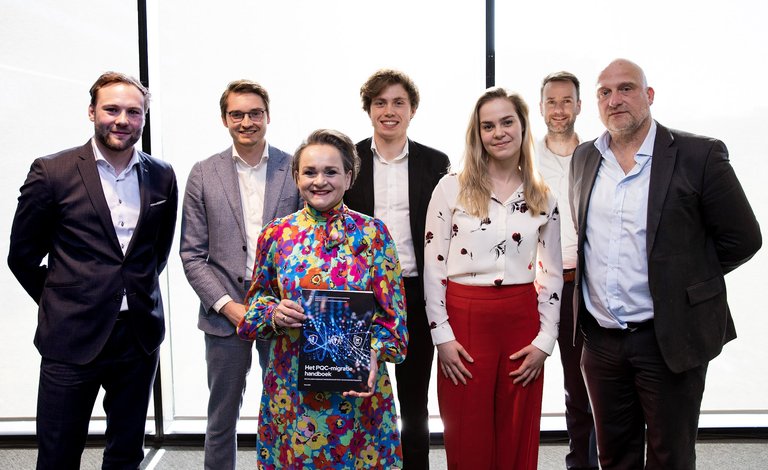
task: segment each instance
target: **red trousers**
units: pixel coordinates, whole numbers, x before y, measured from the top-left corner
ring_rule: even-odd
[[[455,385],[438,371],[438,400],[444,427],[444,439],[448,470],[483,470],[488,469],[523,470],[537,470],[540,423],[543,387],[543,374],[525,387],[514,383],[509,374],[521,366],[522,360],[510,361],[509,356],[531,343],[539,331],[538,302],[533,284],[492,287],[468,286],[448,281],[446,305],[450,323],[457,340],[475,361],[465,364],[473,376],[466,384]]]

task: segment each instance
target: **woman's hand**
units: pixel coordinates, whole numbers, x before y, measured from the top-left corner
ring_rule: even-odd
[[[472,375],[461,360],[463,359],[471,363],[475,362],[462,345],[455,340],[437,345],[439,363],[444,376],[452,381],[457,386],[459,381],[466,386],[466,378],[472,378]]]
[[[303,314],[303,309],[299,303],[286,299],[281,299],[280,303],[278,304],[273,313],[276,325],[282,328],[298,328],[303,326],[303,322],[306,320],[307,316]]]
[[[544,363],[548,355],[537,347],[531,344],[518,351],[509,357],[513,361],[525,357],[520,367],[508,375],[515,378],[513,383],[517,384],[521,382],[523,387],[527,385],[532,381],[537,379],[542,373]]]
[[[372,348],[371,353],[371,368],[367,383],[368,387],[368,391],[364,392],[356,391],[353,390],[341,393],[344,397],[349,396],[362,398],[366,398],[370,397],[374,394],[377,376],[378,368],[377,353]]]

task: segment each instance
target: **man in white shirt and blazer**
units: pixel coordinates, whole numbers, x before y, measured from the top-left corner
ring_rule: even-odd
[[[13,223],[8,260],[9,268],[38,306],[38,324],[34,342],[42,356],[37,407],[38,469],[79,470],[91,415],[100,387],[105,389],[103,404],[107,422],[103,469],[137,468],[144,457],[143,448],[147,411],[165,329],[159,279],[167,261],[174,234],[178,201],[175,173],[169,164],[134,148],[142,134],[149,103],[149,92],[137,79],[118,72],[103,73],[90,89],[89,119],[94,123],[94,136],[87,144],[35,160],[23,185]]]
[[[232,147],[195,164],[190,173],[183,202],[180,253],[187,279],[201,300],[197,326],[205,333],[209,394],[204,464],[206,469],[236,469],[237,436],[236,429],[252,358],[253,342],[242,340],[236,335],[236,326],[244,316],[248,306],[243,303],[250,285],[257,242],[261,227],[275,218],[292,213],[300,207],[298,192],[290,172],[291,155],[267,144],[265,136],[270,119],[268,92],[258,82],[239,80],[230,83],[220,99],[221,119],[234,141]],[[257,339],[256,344],[262,371],[267,367],[270,341]]]
[[[426,212],[433,189],[441,177],[447,173],[450,161],[444,153],[408,139],[406,130],[419,105],[419,91],[408,76],[397,70],[383,69],[374,73],[361,88],[360,93],[364,109],[369,116],[374,130],[372,138],[365,139],[356,144],[361,163],[359,175],[354,184],[345,194],[344,201],[351,209],[383,220],[395,240],[405,284],[409,341],[406,360],[395,367],[398,400],[402,423],[401,435],[405,470],[428,468],[429,436],[427,399],[434,349],[426,316],[423,289],[424,244]]]
[[[696,469],[695,447],[699,415],[708,364],[736,334],[727,300],[724,276],[751,258],[762,244],[758,222],[731,165],[725,145],[718,140],[667,128],[653,120],[649,109],[655,97],[642,69],[626,59],[613,60],[599,75],[597,86],[598,109],[607,131],[599,138],[576,148],[572,159],[570,191],[579,249],[574,313],[584,334],[582,365],[595,420],[601,469]]]

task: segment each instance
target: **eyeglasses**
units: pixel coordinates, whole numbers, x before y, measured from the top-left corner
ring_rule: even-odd
[[[240,122],[244,119],[246,115],[254,122],[259,122],[263,120],[265,114],[265,110],[261,109],[257,109],[248,112],[236,111],[232,111],[226,112],[232,121],[236,123]]]

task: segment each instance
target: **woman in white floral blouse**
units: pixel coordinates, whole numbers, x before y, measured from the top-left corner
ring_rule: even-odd
[[[439,358],[438,396],[449,468],[536,470],[537,466],[544,362],[556,343],[562,284],[559,214],[555,199],[534,168],[533,146],[527,106],[520,96],[500,88],[489,88],[477,101],[468,126],[463,166],[459,173],[446,175],[434,190],[427,214],[424,282],[427,312]]]

